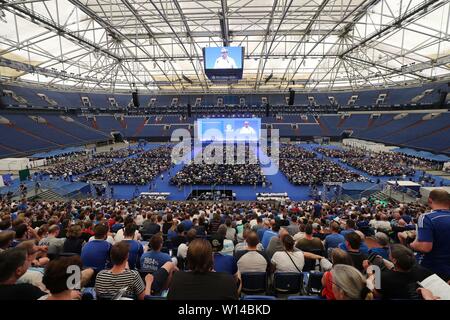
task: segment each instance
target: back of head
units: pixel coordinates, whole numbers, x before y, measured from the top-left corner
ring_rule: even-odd
[[[0,232],[0,248],[3,248],[9,246],[10,242],[11,243],[15,237],[15,231],[9,230],[4,231]]]
[[[0,253],[0,283],[2,283],[9,279],[15,275],[18,279],[24,272],[25,274],[26,269],[17,271],[18,269],[23,267],[27,258],[27,250],[23,248],[13,248]]]
[[[225,224],[221,224],[218,229],[217,231],[217,235],[218,234],[222,236],[225,237],[227,232],[227,228]]]
[[[181,234],[185,231],[184,229],[184,225],[180,223],[181,224],[178,224],[176,228],[177,228],[177,233]]]
[[[187,255],[187,263],[188,269],[193,272],[200,273],[205,273],[211,271],[213,267],[213,260],[212,247],[209,241],[202,239],[196,239],[191,242],[188,248]]]
[[[196,238],[197,234],[197,230],[193,228],[189,230],[186,235],[188,243],[189,242],[191,242]]]
[[[94,231],[95,239],[106,239],[108,231],[108,227],[105,225],[101,223],[99,223],[94,227]]]
[[[137,226],[133,223],[129,223],[129,224],[125,226],[124,233],[124,237],[130,238],[134,238],[135,233],[137,229]]]
[[[81,260],[79,256],[74,256],[72,257],[65,257],[50,261],[46,268],[42,281],[45,286],[50,292],[52,294],[56,294],[72,289],[68,287],[68,280],[71,275],[69,267],[78,266],[81,270],[82,264]]]
[[[346,223],[347,228],[352,229],[354,229],[356,225],[354,220],[349,219]]]
[[[339,248],[334,248],[331,253],[331,260],[334,266],[335,265],[342,264],[349,265],[353,266],[353,261],[346,251],[343,250]]]
[[[432,204],[436,204],[445,206],[449,207],[450,205],[450,194],[446,191],[443,189],[435,189],[431,191],[429,195],[429,202],[430,200]]]
[[[152,236],[149,242],[149,246],[153,251],[157,251],[161,249],[163,244],[163,237],[158,234]]]
[[[70,226],[68,231],[67,233],[67,237],[70,238],[79,238],[81,236],[82,230],[80,225],[76,224]]]
[[[308,223],[305,227],[305,234],[308,235],[312,235],[313,233],[313,229],[312,224],[310,224]]]
[[[252,247],[252,248],[256,247],[259,243],[259,240],[258,236],[256,232],[251,231],[251,232],[248,233],[246,240],[248,247]]]
[[[341,264],[333,266],[332,273],[332,277],[334,285],[338,288],[335,289],[339,292],[340,299],[357,300],[361,300],[370,299],[370,292],[367,288],[366,281],[364,277],[357,269],[352,266]],[[335,297],[338,299],[338,296]]]
[[[295,242],[292,237],[293,236],[287,235],[283,236],[281,240],[282,240],[283,245],[286,251],[293,251]]]
[[[129,248],[129,244],[126,242],[122,241],[115,244],[111,247],[110,255],[111,261],[114,265],[119,265],[121,264],[128,259]]]
[[[20,239],[24,237],[28,229],[27,225],[24,223],[22,223],[15,227],[14,230],[16,234],[15,235],[17,239]]]
[[[345,235],[345,239],[349,244],[352,249],[356,250],[360,248],[361,242],[361,237],[355,232],[350,232]]]
[[[339,232],[340,228],[339,224],[338,223],[333,221],[330,225],[332,233],[333,232]]]
[[[412,267],[416,264],[416,260],[413,251],[401,244],[394,244],[390,246],[390,254],[394,263],[397,268],[399,268],[404,271],[408,271],[412,269]]]
[[[280,228],[280,224],[278,223],[274,223],[272,226],[272,231],[277,232],[279,232]]]
[[[384,247],[388,246],[389,242],[389,236],[386,234],[382,232],[378,232],[375,234],[375,238],[379,245],[383,247]]]

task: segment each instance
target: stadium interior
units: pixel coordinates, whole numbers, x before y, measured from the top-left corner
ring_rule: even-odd
[[[450,2],[445,0],[147,0],[0,0],[0,300],[450,300]],[[78,287],[70,287],[66,269],[74,266],[80,270]]]

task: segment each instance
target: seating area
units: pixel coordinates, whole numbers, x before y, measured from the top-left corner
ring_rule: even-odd
[[[187,117],[180,115],[148,116],[134,115],[91,115],[67,116],[63,114],[47,113],[28,114],[21,112],[9,113],[5,112],[0,115],[0,133],[12,139],[4,139],[0,144],[0,157],[20,155],[108,140],[111,139],[111,132],[119,132],[126,138],[136,139],[141,138],[148,139],[152,141],[168,141],[175,129],[185,129],[194,135],[194,123],[198,117]],[[280,136],[293,139],[311,139],[315,137],[329,137],[333,139],[340,139],[343,132],[347,131],[351,132],[351,137],[378,142],[386,144],[419,149],[437,153],[449,154],[450,150],[448,140],[450,133],[450,112],[403,112],[401,113],[366,113],[330,114],[317,116],[305,115],[285,115],[262,118],[262,127],[266,128],[270,124],[272,129],[278,129]]]
[[[424,107],[434,105],[439,102],[441,89],[446,90],[447,83],[432,83],[417,87],[393,88],[352,92],[327,92],[296,93],[294,105],[308,107],[328,107],[339,106],[344,108],[351,107],[368,107],[379,108],[385,106],[420,105]],[[140,94],[140,109],[148,108],[153,113],[169,113],[176,114],[182,111],[186,114],[188,102],[193,106],[193,111],[200,114],[210,112],[213,108],[215,112],[225,111],[225,106],[233,104],[235,111],[250,112],[254,111],[265,112],[264,100],[270,105],[273,112],[281,111],[279,107],[287,105],[286,98],[290,94],[270,94],[254,94],[232,95],[205,94],[167,95],[154,95]],[[126,109],[132,103],[131,94],[110,94],[75,92],[60,92],[46,89],[6,85],[1,88],[3,91],[10,92],[15,96],[21,97],[20,102],[9,95],[2,96],[3,103],[7,106],[27,106],[33,108],[48,108],[75,109],[80,108],[110,110]],[[89,98],[89,104],[83,103],[83,97]],[[114,98],[116,102],[115,106],[111,104],[109,98]],[[378,99],[381,95],[385,96],[381,103]],[[352,103],[351,96],[358,96]],[[42,96],[48,97],[45,100]],[[51,101],[56,102],[55,106]]]
[[[0,157],[20,156],[50,150],[73,146],[83,145],[102,141],[106,141],[111,139],[110,135],[76,121],[69,117],[64,117],[64,119],[59,115],[51,114],[29,115],[21,113],[10,114],[3,112],[0,116],[0,135],[7,138],[0,141]]]

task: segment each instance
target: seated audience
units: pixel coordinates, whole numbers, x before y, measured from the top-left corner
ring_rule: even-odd
[[[197,233],[196,229],[192,228],[187,232],[186,237],[187,242],[185,243],[181,243],[178,247],[177,252],[177,256],[183,258],[181,259],[186,259],[187,255],[188,247],[191,242],[196,239]]]
[[[124,240],[121,241],[127,243],[129,246],[129,257],[128,264],[129,268],[133,270],[136,269],[140,269],[140,261],[142,254],[143,256],[144,251],[143,247],[139,241],[134,240],[135,234],[137,227],[135,224],[131,223],[125,227],[124,232]]]
[[[330,255],[331,257],[331,262],[334,267],[339,264],[343,264],[353,266],[353,262],[348,253],[338,248],[333,248]],[[322,283],[323,289],[321,295],[325,297],[328,300],[336,300],[336,299],[333,293],[333,288],[332,290],[333,284],[332,275],[331,271],[325,271],[322,278]]]
[[[152,273],[156,272],[168,263],[171,267],[171,271],[175,266],[170,255],[161,251],[163,244],[163,238],[157,234],[150,239],[149,244],[150,251],[145,252],[141,257],[140,260],[141,271],[146,272]]]
[[[332,284],[332,291],[334,296],[336,300],[373,300],[373,295],[371,291],[367,286],[365,277],[355,268],[351,266],[343,264],[334,265],[331,271]]]
[[[167,297],[170,300],[237,300],[239,296],[236,282],[230,274],[222,272],[214,272],[213,269],[214,264],[212,248],[210,242],[202,239],[196,239],[190,243],[187,254],[187,268],[190,272],[175,272],[171,283]]]
[[[29,267],[30,263],[27,257],[27,250],[24,248],[13,248],[0,253],[0,300],[36,300],[45,295],[45,293],[37,287],[28,283],[22,283],[18,284],[17,281],[20,277],[26,273]]]
[[[263,250],[258,249],[259,244],[260,245],[258,237],[256,232],[252,231],[248,231],[248,233],[246,236],[246,245],[244,249],[236,250],[235,255],[237,262],[238,269],[240,273],[257,272],[267,272],[270,265],[270,261],[266,254]]]
[[[128,263],[129,245],[124,242],[120,242],[112,246],[110,254],[110,258],[113,266],[111,269],[101,271],[97,274],[95,284],[95,290],[99,299],[113,299],[121,289],[126,289],[123,296],[134,299],[143,300],[146,295],[150,295],[152,290],[157,283],[155,279],[157,278],[149,274],[145,276],[145,285],[140,275],[137,271],[128,269]],[[154,288],[159,290],[162,288]]]
[[[77,267],[81,269],[82,267],[82,263],[79,256],[75,256],[71,257],[66,257],[51,261],[49,263],[45,270],[42,281],[49,293],[39,298],[39,300],[81,300],[81,294],[80,289],[83,283],[79,282],[78,284],[74,282],[72,283],[70,278],[72,274],[68,272],[69,268]],[[74,288],[69,288],[67,284],[72,284]],[[76,288],[77,284],[79,288]]]
[[[300,250],[309,252],[310,251],[319,251],[324,252],[324,247],[321,240],[318,238],[313,237],[313,229],[312,224],[307,224],[305,228],[305,237],[296,242],[296,248],[300,249]]]
[[[378,294],[380,294],[383,299],[419,299],[419,295],[417,292],[418,286],[417,282],[423,281],[424,279],[433,274],[431,271],[417,264],[414,254],[410,249],[400,244],[393,244],[390,249],[389,259],[393,264],[393,268],[387,268],[381,260],[379,265],[382,271],[381,273],[380,288],[376,290]]]
[[[111,244],[105,240],[107,238],[108,228],[105,224],[97,224],[94,229],[94,239],[90,241],[83,246],[81,254],[81,258],[83,263],[83,267],[88,268],[93,268],[97,272],[107,268],[109,261],[110,254]]]
[[[364,271],[363,262],[368,258],[366,254],[362,253],[360,249],[361,243],[361,237],[355,232],[350,232],[352,233],[348,233],[345,237],[345,244],[347,249],[347,253],[348,253],[353,262],[353,266],[362,273]]]
[[[81,255],[82,248],[85,242],[85,240],[81,237],[82,233],[81,230],[82,232],[81,226],[77,224],[69,226],[69,232],[68,230],[66,239],[64,242],[62,251],[65,253],[73,253],[79,255]]]

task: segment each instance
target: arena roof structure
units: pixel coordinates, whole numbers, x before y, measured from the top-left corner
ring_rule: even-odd
[[[0,77],[8,83],[33,82],[52,87],[64,87],[79,90],[121,91],[135,89],[162,92],[275,92],[286,91],[290,88],[301,91],[355,89],[378,86],[394,86],[448,79],[450,74],[450,2],[446,0],[189,0],[0,0]],[[212,83],[204,74],[202,48],[224,45],[245,47],[243,79],[235,83]]]

